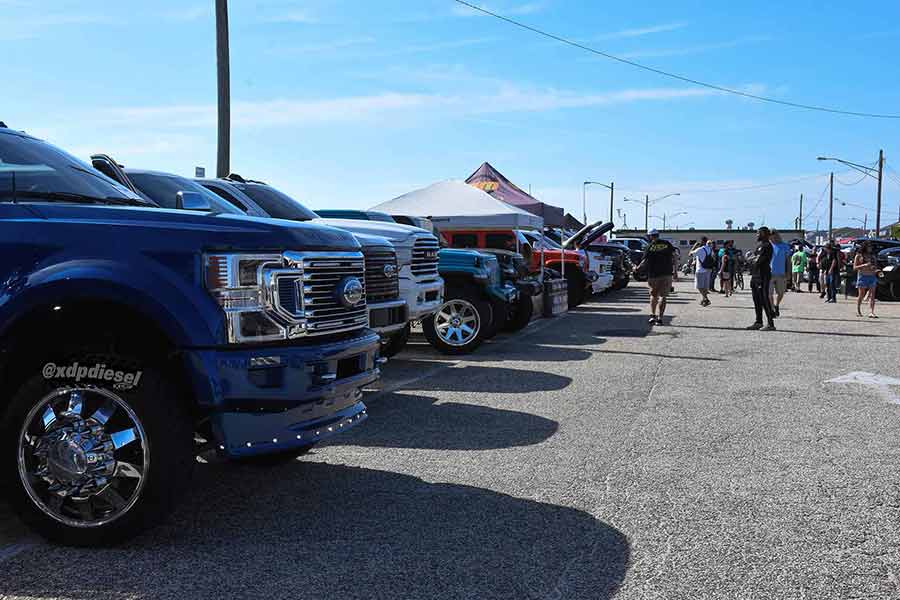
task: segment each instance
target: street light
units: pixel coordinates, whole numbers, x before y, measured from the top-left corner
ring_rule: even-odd
[[[649,206],[669,197],[680,196],[680,193],[669,193],[651,200],[650,201],[649,195],[645,195],[645,198],[643,202],[645,209],[645,232],[649,230]],[[625,201],[635,202],[639,203],[642,201],[628,198],[624,198]]]
[[[592,181],[583,181],[583,211],[584,225],[588,225],[586,213],[586,189],[588,185],[599,185],[610,190],[610,209],[609,222],[613,222],[614,181],[608,185],[600,182]]]
[[[850,167],[871,177],[878,181],[877,189],[876,224],[876,238],[880,233],[880,224],[882,197],[883,166],[884,162],[884,155],[883,150],[879,150],[878,168],[876,169],[834,157],[819,156],[816,160],[823,161],[835,161]],[[877,172],[877,176],[873,174]]]

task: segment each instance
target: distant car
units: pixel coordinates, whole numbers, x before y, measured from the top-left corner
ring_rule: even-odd
[[[856,253],[864,242],[870,242],[874,253],[880,257],[881,252],[887,250],[900,248],[900,241],[888,239],[859,237],[854,239],[848,244],[845,250],[842,246],[842,250],[846,262],[844,271],[847,279],[846,284],[849,290],[855,289],[856,275],[852,264]]]
[[[336,219],[366,220],[393,223],[398,223],[395,219],[386,213],[375,211],[343,209],[321,209],[313,211],[321,218]],[[403,223],[407,225],[412,223]]]
[[[885,298],[891,299],[896,301],[900,299],[900,247],[892,247],[880,251],[877,256],[877,263],[880,270],[878,280],[878,292]]]

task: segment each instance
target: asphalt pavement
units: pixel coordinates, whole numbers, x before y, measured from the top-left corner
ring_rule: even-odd
[[[825,306],[816,294],[788,293],[776,332],[743,331],[754,319],[748,290],[728,299],[713,294],[711,307],[701,308],[689,282],[679,282],[665,326],[649,327],[642,284],[601,297],[558,319],[536,321],[523,334],[499,336],[472,356],[450,359],[434,352],[420,339],[387,366],[380,387],[367,392],[370,422],[286,466],[263,468],[214,461],[198,465],[192,493],[168,523],[117,549],[82,550],[53,547],[33,538],[0,505],[0,598],[252,598],[519,599],[765,599],[900,598],[900,387],[891,384],[900,376],[900,304],[879,303],[880,320],[859,319],[849,301]]]

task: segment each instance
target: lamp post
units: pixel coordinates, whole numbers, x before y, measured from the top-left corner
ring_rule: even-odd
[[[841,201],[841,206],[850,206],[864,210],[864,218],[860,219],[856,217],[851,217],[851,219],[862,223],[867,236],[868,236],[867,221],[868,211],[867,207],[860,205]]]
[[[610,201],[609,222],[613,222],[613,216],[614,210],[613,206],[614,198],[614,182],[612,182],[608,185],[600,182],[592,181],[583,181],[583,211],[584,225],[588,225],[586,213],[586,189],[588,185],[599,185],[610,190]]]
[[[883,150],[879,150],[878,169],[833,157],[818,156],[816,160],[825,161],[835,161],[850,167],[864,174],[877,180],[877,194],[876,217],[876,236],[880,235],[880,223],[882,199],[883,168],[884,162],[884,155]]]
[[[218,132],[216,177],[226,177],[230,171],[230,76],[229,53],[228,16],[227,0],[215,0],[216,32],[217,74],[217,89],[218,105],[217,118]]]
[[[680,196],[680,193],[670,193],[650,200],[649,195],[645,195],[644,201],[627,198],[623,198],[624,201],[643,203],[645,210],[645,232],[649,230],[649,206],[669,197]]]

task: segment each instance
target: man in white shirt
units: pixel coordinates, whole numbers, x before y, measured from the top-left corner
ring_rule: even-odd
[[[704,236],[699,243],[694,246],[690,253],[695,258],[696,264],[696,273],[695,277],[696,287],[700,293],[702,298],[700,302],[701,306],[709,306],[710,302],[708,295],[715,265],[715,259],[712,248],[712,242]]]

